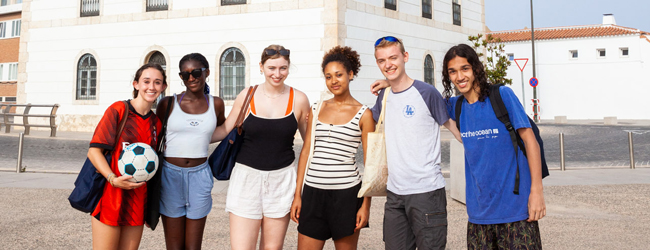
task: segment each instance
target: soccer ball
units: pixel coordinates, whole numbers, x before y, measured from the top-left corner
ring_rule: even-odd
[[[129,181],[138,183],[147,181],[155,175],[158,167],[158,157],[155,150],[152,149],[148,144],[142,143],[132,143],[125,147],[121,153],[118,162],[118,168],[121,175],[127,175],[134,176]]]

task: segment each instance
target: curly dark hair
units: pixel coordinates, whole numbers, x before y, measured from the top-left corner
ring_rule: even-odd
[[[179,69],[182,70],[183,64],[188,61],[195,61],[201,64],[204,68],[208,68],[209,70],[209,65],[208,61],[202,54],[198,53],[191,53],[182,57],[180,61],[179,62]],[[205,94],[209,94],[210,90],[209,85],[208,87],[207,81],[204,85],[204,92]]]
[[[341,63],[348,72],[352,71],[356,77],[360,69],[361,65],[360,61],[360,57],[358,53],[347,46],[336,46],[328,51],[324,56],[323,61],[321,66],[323,73],[326,66],[331,62],[337,62]]]
[[[466,44],[459,44],[449,49],[446,54],[443,61],[443,71],[442,69],[443,77],[442,81],[445,89],[442,94],[447,100],[451,97],[454,91],[455,87],[450,79],[448,71],[448,63],[454,58],[458,56],[466,59],[471,66],[475,79],[473,86],[479,88],[479,101],[484,101],[489,94],[489,84],[487,80],[487,76],[485,72],[484,67],[475,50]]]

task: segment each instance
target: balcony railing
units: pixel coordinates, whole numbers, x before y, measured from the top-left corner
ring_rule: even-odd
[[[100,13],[100,0],[81,0],[81,10],[80,15],[81,17],[94,16],[98,16]]]
[[[168,0],[147,0],[146,12],[147,11],[159,11],[168,10]]]

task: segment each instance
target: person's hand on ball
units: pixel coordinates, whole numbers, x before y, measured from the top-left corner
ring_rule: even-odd
[[[123,175],[114,179],[113,180],[113,186],[116,187],[127,190],[130,190],[138,188],[145,184],[145,182],[135,183],[127,180],[133,178],[132,176],[128,175]]]

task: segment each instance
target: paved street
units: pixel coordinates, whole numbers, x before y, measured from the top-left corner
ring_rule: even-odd
[[[552,171],[551,177],[544,179],[547,216],[539,223],[545,249],[645,249],[650,242],[646,234],[650,229],[650,215],[647,208],[650,204],[650,166],[650,126],[645,125],[627,126],[605,126],[594,124],[580,124],[564,125],[542,124],[540,128],[545,141],[546,155],[551,168],[559,168],[559,149],[557,133],[565,133],[567,161],[567,172]],[[91,245],[91,234],[88,216],[71,208],[66,200],[77,174],[56,174],[51,172],[77,172],[84,160],[91,133],[59,132],[58,138],[48,138],[48,131],[38,131],[25,138],[24,162],[29,172],[46,172],[14,174],[17,148],[17,133],[5,134],[0,131],[0,171],[0,211],[0,244],[2,249],[88,249]],[[225,198],[228,182],[218,181],[212,191],[214,202],[207,224],[203,245],[205,249],[229,249],[228,215],[224,210]],[[374,197],[371,210],[370,228],[362,231],[358,249],[383,249],[382,234],[384,197]],[[448,218],[449,222],[448,249],[464,249],[467,217],[464,205],[448,197]],[[164,236],[161,229],[154,231],[145,229],[140,249],[164,249]],[[627,135],[626,131],[636,131],[634,136],[638,169],[628,169]],[[448,169],[450,133],[443,130],[442,157],[444,169]],[[296,224],[291,222],[285,241],[285,249],[296,249]],[[325,249],[334,249],[331,241],[326,244]],[[300,148],[301,140],[296,140],[296,148]]]
[[[587,123],[581,124],[558,125],[542,122],[539,126],[545,145],[545,153],[549,168],[560,169],[559,133],[564,133],[565,141],[565,163],[567,169],[576,168],[611,167],[629,167],[628,131],[632,130],[635,150],[635,160],[637,167],[650,167],[650,126],[645,124],[639,125],[629,125],[607,126]],[[32,131],[32,135],[25,136],[23,158],[23,165],[27,167],[27,171],[50,171],[77,172],[85,159],[90,138],[93,133],[64,132],[58,132],[58,137],[50,139],[48,131]],[[18,139],[18,131],[7,134],[0,132],[0,170],[10,170],[16,167]],[[443,170],[449,170],[449,141],[453,138],[448,131],[442,130],[442,164]],[[297,156],[302,145],[302,141],[298,138],[294,143]],[[358,159],[364,159],[359,154]],[[217,145],[213,144],[211,149]]]

